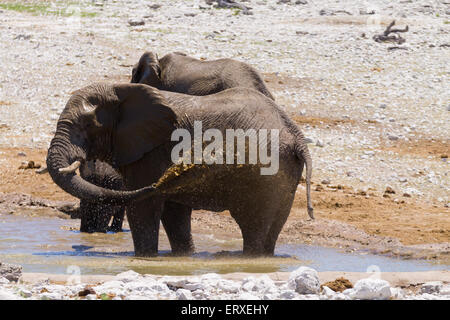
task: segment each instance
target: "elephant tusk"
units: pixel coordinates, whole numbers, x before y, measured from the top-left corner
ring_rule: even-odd
[[[80,167],[81,163],[80,161],[74,161],[70,166],[63,168],[59,168],[59,170],[58,171],[62,173],[72,173],[74,172]]]

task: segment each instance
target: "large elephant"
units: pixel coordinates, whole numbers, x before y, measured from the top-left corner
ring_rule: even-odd
[[[214,211],[228,210],[240,227],[243,238],[243,253],[251,255],[273,255],[277,238],[289,214],[302,171],[306,165],[306,189],[308,214],[313,217],[310,193],[310,183],[312,166],[311,159],[304,137],[300,130],[274,102],[255,90],[243,88],[235,88],[207,96],[193,96],[163,91],[143,84],[121,84],[117,85],[95,84],[82,89],[73,94],[60,116],[55,135],[48,150],[47,167],[54,182],[67,192],[81,199],[99,201],[111,204],[127,204],[127,213],[136,256],[153,256],[157,254],[159,226],[162,220],[174,254],[190,254],[194,249],[191,232],[191,209],[204,209]],[[277,154],[278,171],[271,175],[262,175],[260,171],[268,165],[259,159],[257,163],[234,163],[216,164],[174,165],[172,150],[180,144],[170,138],[176,129],[184,130],[194,137],[194,148],[198,137],[194,126],[202,123],[202,132],[206,133],[209,128],[225,136],[230,129],[247,131],[253,129],[262,132],[266,129],[279,133],[279,149],[271,149],[271,155]],[[82,179],[72,170],[77,164],[92,159],[99,159],[119,168],[127,190],[121,191],[98,187]],[[238,157],[239,151],[234,148],[232,155]],[[245,152],[251,149],[249,137]],[[267,144],[274,145],[274,140],[270,140]],[[228,145],[237,143],[240,137]]]
[[[248,64],[230,58],[207,61],[209,60],[202,61],[178,52],[170,53],[159,59],[155,53],[151,52],[145,52],[133,69],[131,82],[147,84],[161,90],[183,93],[191,95],[200,96],[216,93],[228,89],[236,87],[243,87],[255,89],[273,100],[274,98],[266,86],[261,76],[257,70]]]

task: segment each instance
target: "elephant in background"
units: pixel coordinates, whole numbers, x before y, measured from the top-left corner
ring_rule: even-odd
[[[274,98],[266,86],[262,77],[257,70],[248,64],[228,58],[208,61],[202,61],[178,52],[170,53],[159,59],[155,53],[151,52],[145,52],[133,69],[131,83],[140,83],[149,85],[161,90],[183,93],[198,96],[202,96],[217,93],[230,88],[239,87],[253,88],[274,101]]]
[[[115,232],[121,232],[125,213],[125,206],[121,205],[114,206],[96,201],[88,201],[81,199],[79,208],[81,221],[80,228],[80,232],[86,232],[90,233],[95,232],[106,232],[110,231]],[[124,188],[123,180],[120,174],[113,168],[108,163],[96,160],[87,161],[80,165],[80,175],[87,181],[95,185],[116,190],[120,190]],[[113,218],[111,225],[110,227],[109,224],[111,217]]]
[[[126,204],[128,220],[132,235],[136,256],[155,256],[158,251],[159,226],[162,221],[174,254],[191,254],[194,249],[191,231],[191,213],[193,209],[220,211],[228,210],[240,227],[243,238],[243,254],[248,255],[273,255],[277,238],[288,217],[304,166],[306,167],[306,189],[308,214],[313,218],[313,211],[310,193],[312,162],[303,134],[294,122],[270,99],[253,89],[233,88],[209,96],[194,96],[164,91],[142,84],[120,84],[116,85],[96,84],[79,90],[73,94],[59,118],[56,131],[49,148],[47,158],[47,168],[54,182],[67,192],[83,200],[103,202],[111,205]],[[211,128],[226,136],[227,129],[263,129],[279,131],[278,170],[273,175],[261,175],[260,169],[266,166],[260,161],[256,164],[204,164],[178,167],[173,164],[171,154],[176,143],[170,139],[175,129],[186,129],[193,137],[195,121],[202,121],[204,130]],[[77,175],[72,167],[93,159],[98,159],[118,167],[124,180],[126,190],[114,190],[97,186]]]
[[[125,213],[125,206],[121,205],[110,205],[97,200],[88,200],[81,199],[78,205],[64,205],[57,208],[68,215],[73,219],[81,219],[80,232],[92,233],[95,232],[121,232]],[[115,190],[122,190],[124,186],[123,180],[119,172],[107,163],[97,160],[90,160],[82,163],[77,161],[74,166],[61,171],[67,173],[74,172],[79,168],[81,177],[87,181],[97,186],[108,188]],[[109,225],[111,218],[113,218],[111,225]]]

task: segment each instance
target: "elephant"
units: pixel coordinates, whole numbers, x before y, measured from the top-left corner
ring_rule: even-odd
[[[155,53],[147,51],[141,57],[139,61],[132,69],[132,74],[131,83],[140,83],[147,84],[161,90],[183,93],[191,95],[200,96],[212,94],[231,88],[238,87],[245,87],[255,89],[274,101],[274,98],[266,86],[261,76],[257,70],[248,64],[235,60],[229,58],[207,61],[198,60],[183,53],[175,52],[167,54],[159,60]]]
[[[89,233],[96,232],[121,232],[125,213],[125,206],[121,205],[113,206],[95,201],[88,201],[81,199],[79,210],[79,215],[81,219],[80,232],[85,232]],[[90,160],[92,161],[87,161],[80,165],[80,176],[87,181],[96,185],[109,188],[116,190],[120,190],[124,188],[123,180],[119,172],[110,166],[108,163],[97,160]],[[112,216],[113,219],[110,227],[109,224]]]
[[[272,96],[258,72],[250,65],[231,59],[223,59],[212,61],[201,61],[179,52],[168,54],[158,61],[156,54],[146,51],[133,70],[131,83],[145,83],[164,90],[184,93],[194,95],[209,95],[230,88],[239,86],[253,88],[264,94],[273,100]],[[90,202],[80,201],[81,232],[101,232],[112,231],[117,232],[121,231],[125,212],[125,206],[111,206],[107,204],[102,204],[95,201]],[[81,165],[81,176],[86,180],[99,186],[118,190],[124,186],[119,173],[106,163],[99,161],[94,162],[90,161],[90,165]],[[111,216],[114,217],[111,227],[107,227]]]
[[[278,236],[289,215],[300,178],[305,167],[307,209],[309,216],[313,219],[313,210],[310,192],[312,168],[312,160],[304,137],[300,129],[274,101],[253,89],[238,87],[207,96],[194,96],[165,91],[143,84],[110,84],[96,83],[76,91],[70,98],[60,116],[55,133],[48,150],[47,167],[54,182],[64,190],[74,196],[87,201],[97,201],[113,205],[127,205],[127,216],[131,231],[135,256],[148,257],[158,255],[158,240],[160,221],[165,229],[173,255],[188,255],[195,251],[191,231],[191,211],[201,209],[217,212],[228,210],[241,229],[243,241],[243,254],[252,256],[273,255]],[[266,148],[276,146],[272,134],[278,132],[279,147],[271,149],[271,154],[278,154],[276,161],[278,169],[272,174],[261,174],[267,163],[260,159],[255,163],[245,162],[207,163],[205,159],[190,165],[173,161],[174,151],[179,144],[173,137],[179,130],[189,133],[195,149],[197,139],[195,130],[200,122],[203,134],[211,130],[225,136],[230,129],[247,131],[254,129],[260,133],[271,129],[271,140],[266,140]],[[94,185],[76,174],[76,169],[82,163],[93,159],[104,161],[117,168],[123,178],[126,190],[114,190]],[[225,144],[232,149],[232,159],[239,157],[239,150],[233,149],[241,135]],[[245,153],[251,149],[250,139],[243,136],[246,142]]]

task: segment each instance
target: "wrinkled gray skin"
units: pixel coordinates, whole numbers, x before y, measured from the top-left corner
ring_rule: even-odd
[[[183,93],[191,95],[200,96],[212,94],[220,92],[224,90],[236,87],[243,87],[255,89],[274,101],[274,98],[266,86],[263,79],[257,70],[251,66],[245,63],[231,59],[221,59],[209,61],[202,61],[178,52],[170,53],[159,59],[155,53],[151,52],[145,52],[133,69],[131,83],[140,83],[147,84],[161,90]]]
[[[243,254],[248,255],[273,255],[276,241],[290,211],[303,168],[306,165],[306,185],[308,214],[313,217],[310,195],[310,183],[312,166],[310,154],[301,131],[273,101],[253,89],[233,88],[210,96],[190,96],[177,93],[161,91],[149,86],[140,84],[123,84],[117,85],[95,84],[77,91],[69,100],[59,119],[56,132],[48,151],[47,166],[52,179],[63,189],[78,198],[90,201],[94,200],[112,204],[127,204],[127,215],[131,230],[136,256],[153,256],[157,254],[159,226],[161,220],[166,231],[174,254],[191,254],[194,249],[191,232],[191,209],[202,209],[214,211],[228,210],[240,227],[243,238]],[[189,131],[193,137],[193,120],[202,121],[203,129],[214,128],[220,130],[225,138],[225,129],[280,129],[279,170],[275,175],[260,175],[262,164],[248,165],[197,165],[190,167],[180,174],[160,180],[165,172],[172,170],[171,151],[178,141],[169,141],[174,129],[183,128]],[[59,170],[67,167],[75,161],[82,161],[99,159],[119,168],[127,191],[117,191],[99,187],[87,182],[73,172],[64,173]]]
[[[89,233],[96,232],[108,232],[106,231],[118,232],[122,232],[122,226],[125,213],[125,206],[113,206],[95,201],[87,201],[82,199],[80,202],[79,214],[81,219],[80,231]],[[120,190],[124,187],[122,178],[119,173],[108,164],[104,162],[96,160],[83,162],[83,163],[80,167],[80,174],[82,178],[89,182],[99,186],[116,190]],[[112,216],[113,220],[110,227],[109,224]]]

